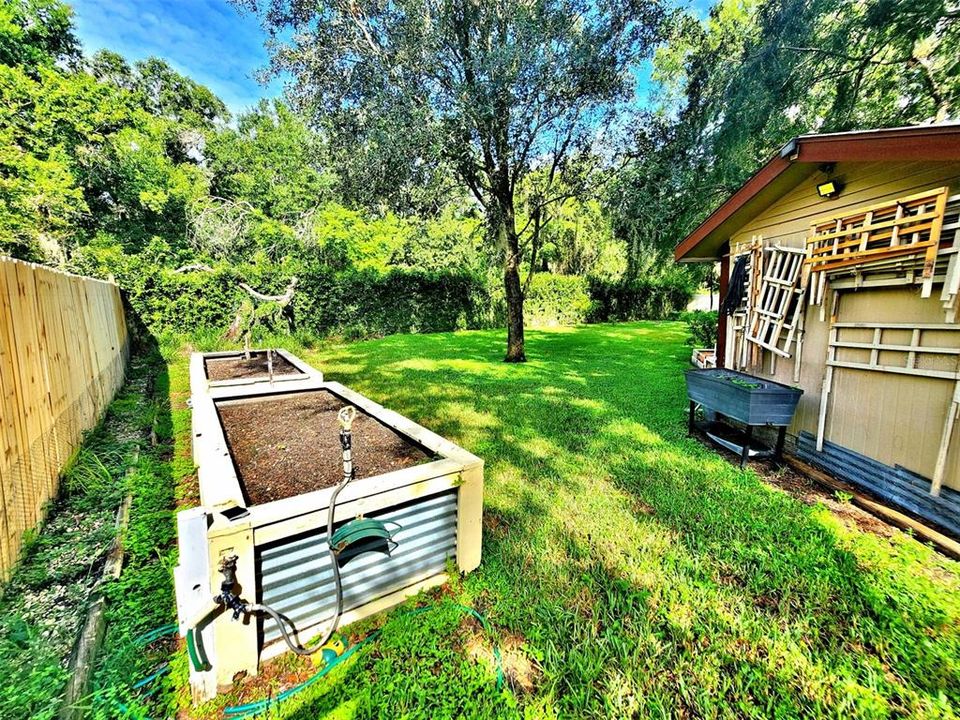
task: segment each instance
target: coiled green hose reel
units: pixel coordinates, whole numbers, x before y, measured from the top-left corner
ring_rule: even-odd
[[[388,543],[397,544],[392,535],[402,527],[397,523],[389,521],[391,525],[395,525],[396,529],[392,531],[388,529],[386,523],[377,519],[359,517],[344,524],[334,532],[330,539],[330,545],[337,555],[349,546],[363,540],[372,539],[379,539]]]

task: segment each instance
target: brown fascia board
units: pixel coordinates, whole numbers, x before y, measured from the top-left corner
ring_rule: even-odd
[[[819,135],[808,135],[797,138],[798,162],[847,162],[888,160],[893,161],[960,161],[960,123],[945,124]]]
[[[720,248],[736,230],[814,172],[818,164],[844,162],[897,161],[960,161],[960,124],[936,125],[845,133],[801,136],[791,141],[675,248],[675,261],[680,262],[699,262],[716,260]]]

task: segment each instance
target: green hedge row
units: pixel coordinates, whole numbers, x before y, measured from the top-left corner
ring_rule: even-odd
[[[668,275],[660,278],[639,278],[628,281],[613,282],[594,278],[589,279],[589,293],[593,303],[587,322],[616,322],[647,319],[667,319],[686,308],[693,296],[694,289],[686,278],[680,275],[672,276]]]
[[[421,333],[483,328],[495,325],[497,318],[492,309],[490,296],[482,279],[468,273],[449,273],[397,270],[383,273],[373,270],[337,272],[325,268],[308,272],[300,279],[293,305],[292,320],[295,328],[317,335],[340,334],[350,337],[366,337],[402,333]]]
[[[436,332],[494,326],[499,319],[483,280],[470,274],[398,270],[382,273],[372,270],[337,271],[322,266],[301,270],[294,299],[284,314],[289,329],[319,336],[337,334],[349,337],[373,337],[399,333]],[[118,281],[127,291],[131,305],[150,329],[156,332],[170,330],[190,332],[228,328],[241,304],[248,297],[238,284],[245,281],[265,293],[282,292],[287,278],[246,278],[232,268],[221,268],[211,272],[176,273],[158,268],[155,272],[143,274],[131,282]]]
[[[300,268],[295,298],[285,312],[282,331],[289,329],[314,336],[341,335],[350,338],[499,327],[504,323],[503,289],[489,285],[487,279],[467,272],[433,272],[399,269],[383,273],[373,270],[334,270],[325,266]],[[224,266],[210,272],[179,273],[157,266],[140,267],[117,280],[127,292],[132,306],[152,332],[226,330],[247,294],[238,286],[243,280],[265,293],[281,293],[289,278],[274,270],[264,273]],[[573,325],[577,323],[666,318],[683,309],[691,297],[690,289],[677,282],[642,280],[626,283],[611,283],[582,277],[537,273],[528,286],[524,309],[526,323],[531,326]]]

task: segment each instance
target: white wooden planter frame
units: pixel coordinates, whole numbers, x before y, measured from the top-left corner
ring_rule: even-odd
[[[393,430],[432,452],[438,459],[423,464],[353,481],[341,493],[336,504],[335,523],[455,489],[457,494],[455,563],[460,572],[470,572],[480,564],[483,487],[483,461],[455,444],[338,383],[324,381],[321,374],[291,354],[279,351],[282,357],[302,371],[302,375],[292,375],[245,382],[207,382],[203,354],[195,353],[191,359],[193,457],[197,466],[201,506],[177,513],[179,564],[174,570],[180,635],[186,637],[188,622],[221,591],[220,559],[237,556],[237,577],[243,599],[255,603],[258,593],[255,564],[257,548],[276,541],[325,528],[332,487],[258,505],[247,506],[216,407],[217,401],[254,402],[274,395],[328,390]],[[250,616],[234,622],[229,613],[220,611],[194,632],[210,665],[207,671],[189,670],[194,702],[208,700],[232,683],[237,673],[257,674],[260,663],[288,650],[281,640],[261,647],[257,624]],[[391,607],[424,590],[443,584],[449,577],[443,572],[420,578],[405,587],[348,610],[341,618],[341,627]],[[210,353],[207,357],[223,357],[224,353]],[[312,637],[300,634],[301,643]]]
[[[244,355],[244,351],[223,351],[192,354],[190,366],[191,394],[195,396],[217,388],[250,385],[257,385],[271,382],[267,377],[244,378],[217,380],[208,380],[206,370],[206,364],[207,360],[241,359]],[[322,381],[323,377],[321,373],[294,355],[282,349],[273,349],[274,353],[287,362],[299,372],[294,373],[274,374],[273,384],[307,380],[313,378]],[[267,350],[251,350],[251,353],[263,353]]]

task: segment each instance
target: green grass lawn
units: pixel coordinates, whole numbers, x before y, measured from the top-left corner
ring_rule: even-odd
[[[682,324],[636,323],[529,332],[526,365],[503,365],[504,334],[491,332],[404,336],[308,351],[303,356],[332,379],[343,383],[470,449],[486,461],[483,563],[476,572],[420,603],[436,609],[412,615],[399,610],[378,621],[383,633],[334,673],[273,711],[276,716],[296,719],[371,717],[792,717],[797,716],[956,717],[960,703],[960,568],[901,532],[885,539],[847,526],[822,506],[808,506],[763,483],[753,471],[741,471],[685,434],[685,391],[682,373],[690,356]],[[481,628],[453,605],[471,605],[486,615],[504,658],[509,683],[498,691],[490,645]],[[372,625],[345,630],[355,640]]]
[[[477,571],[389,613],[344,629],[348,642],[369,641],[326,677],[268,712],[271,717],[298,720],[366,718],[609,717],[957,717],[960,698],[960,567],[899,531],[886,538],[861,532],[823,506],[807,506],[686,437],[684,370],[689,352],[684,326],[673,323],[636,323],[529,332],[527,364],[503,365],[504,337],[498,332],[395,336],[370,342],[294,350],[325,373],[465,446],[486,460],[483,562]],[[0,718],[53,718],[62,692],[69,637],[82,615],[84,586],[76,585],[112,540],[112,512],[124,493],[133,496],[123,575],[103,588],[108,598],[107,634],[88,705],[95,718],[132,718],[187,717],[220,718],[225,706],[273,695],[316,670],[290,653],[270,664],[265,675],[198,711],[187,707],[185,653],[166,640],[138,644],[138,635],[172,620],[173,508],[197,503],[190,448],[187,354],[166,345],[169,366],[150,348],[133,361],[129,380],[101,427],[90,435],[43,530],[34,538],[0,604]],[[141,690],[131,685],[161,668],[173,651],[172,671]],[[506,683],[498,687],[494,646],[501,654]],[[484,614],[489,631],[462,609],[465,605]],[[50,594],[77,587],[74,601]]]

